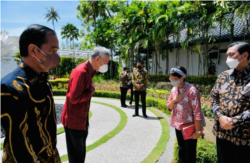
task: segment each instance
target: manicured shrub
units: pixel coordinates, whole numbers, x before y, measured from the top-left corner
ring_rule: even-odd
[[[49,80],[49,82],[50,82],[52,86],[57,86],[57,88],[59,83],[62,84],[68,84],[69,80],[69,79],[62,78],[58,78],[54,80]]]
[[[149,106],[154,107],[169,115],[171,115],[171,112],[167,110],[166,106],[166,102],[168,102],[164,99],[161,99],[153,97],[147,96],[146,99],[146,105]],[[116,91],[108,91],[96,90],[94,94],[93,93],[93,97],[102,97],[113,98],[120,99],[120,92]],[[65,96],[67,91],[65,90],[53,90],[53,93],[55,96],[60,95],[60,96],[63,95]],[[130,98],[130,94],[127,94],[126,99],[129,100]]]
[[[199,138],[197,144],[197,151],[196,155],[197,159],[196,162],[201,163],[216,163],[218,162],[217,157],[216,144],[215,144],[212,142],[208,141],[205,139]],[[178,148],[178,144],[176,140],[174,147],[174,158],[173,162],[176,163],[178,163],[179,159]]]

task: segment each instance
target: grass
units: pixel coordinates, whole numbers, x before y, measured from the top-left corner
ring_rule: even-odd
[[[105,143],[112,138],[117,134],[126,126],[127,120],[127,116],[120,108],[109,104],[93,101],[91,101],[91,102],[104,105],[110,107],[114,109],[119,113],[121,118],[120,117],[120,121],[119,123],[113,131],[112,129],[112,131],[105,135],[97,141],[94,143],[88,146],[87,145],[86,152],[88,152],[101,145],[104,143]],[[68,160],[68,156],[66,155],[64,155],[59,158],[61,158],[61,162],[67,161]]]
[[[169,126],[167,120],[164,118],[159,118],[163,116],[158,112],[157,111],[150,108],[146,108],[155,114],[160,120],[160,121],[162,128],[162,133],[159,140],[154,148],[150,153],[141,163],[152,163],[158,161],[160,157],[164,151],[166,147],[168,141],[170,137],[169,132],[170,134]]]
[[[0,146],[0,150],[3,150],[3,143],[1,143]]]

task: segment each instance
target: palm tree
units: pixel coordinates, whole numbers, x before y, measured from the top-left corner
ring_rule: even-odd
[[[50,9],[46,8],[47,9],[47,13],[45,15],[45,20],[46,18],[48,23],[51,19],[52,21],[53,26],[54,28],[54,32],[55,30],[54,21],[56,21],[57,23],[58,19],[60,19],[58,12],[53,8],[55,7],[50,7]]]
[[[65,38],[70,40],[70,49],[71,47],[71,41],[74,41],[74,39],[77,39],[78,41],[79,33],[79,29],[74,26],[73,24],[68,23],[64,26],[63,26],[61,30],[62,30],[61,33],[62,39],[63,39]],[[74,46],[74,42],[73,43],[73,48]]]
[[[79,29],[74,26],[73,24],[67,23],[66,25],[62,27],[61,35],[63,40],[65,38],[70,40],[70,49],[71,47],[71,41],[73,41],[73,49],[74,47],[74,39],[77,39],[78,41],[79,33]],[[74,50],[73,52],[73,58],[74,56]],[[72,67],[74,67],[73,65]]]

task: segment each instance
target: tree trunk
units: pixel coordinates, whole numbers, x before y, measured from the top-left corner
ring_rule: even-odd
[[[221,28],[222,28],[222,20],[220,20],[220,33],[219,33],[219,45],[218,45],[218,55],[217,55],[217,63],[216,63],[216,75],[218,75],[218,65],[219,65],[219,59],[220,59],[220,42],[221,42]],[[222,19],[222,18],[221,18]]]
[[[207,70],[208,66],[208,28],[207,26],[206,33],[206,51],[205,56],[206,54],[205,59],[206,63],[205,66],[206,70],[205,68],[205,74],[209,73],[208,72],[208,68]]]
[[[54,30],[55,32],[54,20],[52,18],[52,22]]]
[[[191,59],[192,71],[192,75],[194,75],[193,72],[193,51],[191,49]]]
[[[169,62],[169,56],[168,43],[168,37],[167,35],[166,48],[166,52],[165,50],[166,58],[166,65],[165,74],[167,75],[168,74]]]
[[[112,78],[113,77],[112,72],[112,66],[113,56],[113,52],[112,51],[113,51],[111,47],[111,55],[110,69],[110,77]]]
[[[147,70],[149,73],[149,47],[147,47],[146,61]]]
[[[189,74],[189,42],[186,44],[188,44],[187,47],[187,54],[186,67],[187,74]],[[189,38],[189,28],[188,26],[187,33],[187,38]]]
[[[93,17],[94,21],[94,31],[96,31],[96,17],[94,13]],[[95,38],[95,44],[97,47],[97,38]]]
[[[156,67],[156,70],[155,68],[156,73],[154,74],[157,74],[158,70],[157,69],[157,65],[158,61],[157,56],[157,49],[155,52],[156,64],[155,63]]]
[[[230,39],[230,43],[234,42],[233,41],[234,33],[234,22],[231,26]],[[231,22],[235,21],[234,20],[234,12],[232,13]]]
[[[246,19],[247,30],[248,34],[248,43],[250,43],[250,38],[249,25],[249,21],[250,20]]]

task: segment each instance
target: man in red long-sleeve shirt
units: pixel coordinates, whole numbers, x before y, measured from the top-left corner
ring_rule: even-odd
[[[109,54],[109,50],[103,47],[96,47],[91,55],[91,58],[87,61],[77,66],[73,71],[70,76],[66,97],[66,101],[62,112],[61,121],[64,126],[65,130],[66,139],[69,163],[82,163],[85,161],[86,149],[86,140],[88,133],[88,116],[91,98],[95,90],[94,86],[93,77],[97,71],[104,73],[108,70]]]

